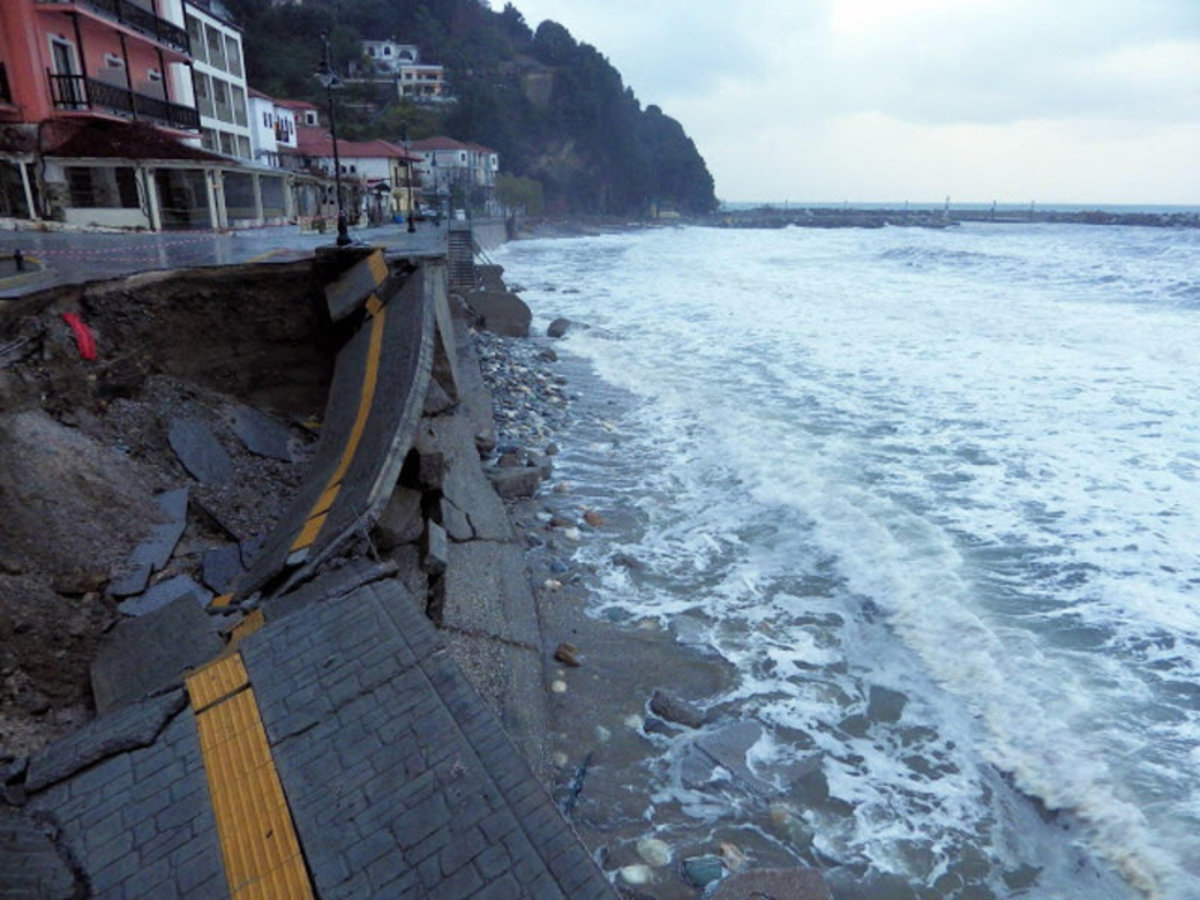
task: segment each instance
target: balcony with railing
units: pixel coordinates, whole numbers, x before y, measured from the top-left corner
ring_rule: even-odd
[[[97,110],[149,121],[159,125],[184,130],[200,130],[200,115],[195,108],[173,103],[163,99],[131,91],[123,87],[83,76],[48,73],[55,108],[67,110]]]
[[[102,17],[126,26],[156,40],[160,43],[190,56],[191,46],[188,34],[185,29],[157,16],[153,11],[130,0],[36,0],[42,7],[73,7],[91,11]]]

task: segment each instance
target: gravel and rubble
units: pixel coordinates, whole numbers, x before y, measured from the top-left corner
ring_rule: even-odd
[[[0,325],[0,560],[0,759],[22,756],[85,724],[95,714],[88,669],[121,614],[111,588],[133,551],[164,518],[155,498],[169,490],[188,487],[186,526],[170,560],[151,577],[150,587],[184,574],[200,582],[206,552],[266,532],[297,485],[315,435],[302,424],[321,412],[331,360],[321,349],[308,295],[309,269],[306,265],[181,271],[168,278],[140,276],[49,291],[6,306]],[[203,424],[229,459],[230,477],[218,483],[200,483],[186,470],[171,443],[172,426],[182,422]],[[294,462],[252,453],[233,426],[247,408],[268,416],[290,435]],[[95,338],[96,358],[86,359],[62,314],[77,314]]]

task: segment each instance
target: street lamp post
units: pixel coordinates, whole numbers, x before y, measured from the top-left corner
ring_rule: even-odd
[[[337,209],[337,231],[336,246],[345,247],[353,242],[348,233],[348,225],[347,214],[343,207],[340,174],[340,161],[334,108],[333,89],[339,82],[332,64],[330,42],[327,34],[322,34],[323,55],[316,72],[317,79],[326,88],[331,139],[333,147],[336,203]]]
[[[411,162],[411,154],[409,148],[407,121],[402,121],[402,140],[405,152],[405,165],[407,197],[407,231],[412,234],[416,230],[414,216]]]

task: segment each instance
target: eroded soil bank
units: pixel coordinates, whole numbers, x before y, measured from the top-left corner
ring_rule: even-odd
[[[185,484],[190,490],[188,525],[174,558],[155,580],[198,569],[204,550],[232,540],[245,541],[268,530],[298,482],[314,433],[308,429],[322,414],[332,365],[331,335],[322,332],[312,293],[309,263],[157,273],[47,292],[0,308],[0,656],[0,758],[23,755],[76,728],[93,715],[88,670],[100,638],[115,620],[115,600],[105,592],[115,571],[163,514],[154,501],[156,493]],[[191,477],[170,445],[172,424],[200,422],[215,436],[232,461],[232,477],[207,485]],[[288,429],[293,461],[256,455],[233,433],[231,420],[250,407]],[[63,314],[77,314],[95,342],[95,358],[91,360]]]

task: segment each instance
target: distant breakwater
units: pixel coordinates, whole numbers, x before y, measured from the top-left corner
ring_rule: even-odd
[[[807,207],[791,209],[766,208],[720,213],[697,223],[715,227],[732,228],[781,228],[789,226],[820,228],[881,228],[887,225],[905,227],[942,228],[952,227],[963,222],[988,222],[1000,224],[1051,223],[1186,228],[1200,228],[1200,212],[1115,212],[1100,210],[1063,211],[1050,209],[1042,210],[945,209],[941,210],[830,208]]]

